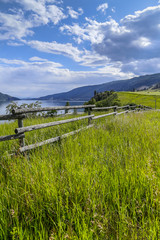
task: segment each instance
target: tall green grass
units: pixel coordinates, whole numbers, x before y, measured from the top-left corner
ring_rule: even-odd
[[[18,144],[18,140],[11,142],[1,143],[0,148],[1,153],[0,160],[0,239],[4,240],[13,239],[37,240],[70,239],[82,239],[86,240],[99,239],[104,240],[127,239],[146,239],[155,240],[160,239],[160,148],[160,112],[146,112],[137,114],[130,114],[122,116],[112,117],[96,121],[95,127],[86,131],[70,137],[58,143],[42,147],[32,151],[27,156],[11,156],[7,153],[14,150]],[[35,133],[31,133],[26,136],[28,143],[34,141],[33,137],[39,139],[47,138],[58,133],[58,131],[67,132],[80,127],[80,122],[73,125],[67,125],[62,129],[40,130]],[[0,135],[12,132],[17,123],[0,125]],[[32,124],[41,120],[32,120]],[[24,123],[29,126],[29,121]]]
[[[160,109],[160,95],[156,95],[158,94],[155,92],[151,92],[153,93],[148,94],[145,92],[117,92],[119,100],[120,100],[122,106],[127,104],[130,103],[139,104],[147,106],[154,108],[155,108],[155,99],[156,101],[156,108],[159,109]]]

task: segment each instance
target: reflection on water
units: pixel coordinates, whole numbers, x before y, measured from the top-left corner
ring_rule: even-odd
[[[45,100],[41,100],[43,101],[39,101],[41,102],[41,106],[44,107],[48,107],[61,106],[65,106],[66,102],[67,101],[61,101]],[[0,115],[6,114],[6,106],[12,102],[0,102]],[[25,103],[29,104],[34,102],[37,100],[18,100],[20,101],[14,101],[19,104],[17,105],[20,105],[24,103]],[[72,106],[79,105],[83,105],[84,102],[82,101],[69,101],[70,105]],[[65,110],[60,110],[62,111],[59,111],[59,115],[61,112],[63,115],[64,111]],[[72,111],[71,109],[70,111]]]

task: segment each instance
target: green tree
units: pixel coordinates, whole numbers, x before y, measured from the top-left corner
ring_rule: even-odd
[[[25,103],[24,103],[20,105],[17,104],[19,103],[12,101],[11,103],[6,106],[6,113],[8,114],[12,114],[13,109],[21,109],[19,108],[24,109],[37,108],[41,107],[41,102],[37,101],[29,104]],[[26,117],[30,118],[28,117],[33,117],[37,116],[37,113],[28,113],[27,112]]]
[[[65,105],[66,106],[70,106],[70,103],[67,101]],[[65,109],[65,114],[69,113],[68,112],[68,109]]]
[[[119,105],[117,106],[121,105],[119,100],[118,97],[117,93],[113,90],[109,91],[108,91],[97,93],[95,94],[94,92],[94,97],[92,97],[89,101],[85,103],[85,105],[94,104],[98,107],[105,107]]]
[[[94,98],[97,94],[97,91],[95,89],[94,94]]]

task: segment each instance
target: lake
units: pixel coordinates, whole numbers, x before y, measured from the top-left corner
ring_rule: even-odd
[[[41,100],[43,101],[39,101],[41,102],[41,106],[44,107],[48,107],[61,106],[65,106],[65,105],[67,101],[61,101],[45,100]],[[6,106],[12,102],[0,102],[0,115],[6,114]],[[34,102],[37,100],[17,100],[19,101],[14,101],[20,105],[24,103],[25,103],[29,104]],[[83,105],[84,101],[69,101],[70,105],[72,106],[79,105]],[[59,112],[58,110],[58,114],[63,114],[64,112],[64,110],[60,110]],[[69,110],[69,112],[74,112],[71,110]],[[1,121],[0,123],[2,123]]]

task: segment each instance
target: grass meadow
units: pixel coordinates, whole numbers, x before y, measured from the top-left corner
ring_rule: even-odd
[[[127,104],[130,103],[139,104],[147,106],[154,108],[160,109],[160,92],[148,92],[142,91],[140,92],[117,92],[118,96],[122,105],[122,106]],[[155,103],[156,100],[156,105]]]
[[[131,113],[124,115],[107,117],[107,118],[95,121],[94,127],[56,143],[44,146],[31,151],[26,155],[11,156],[10,153],[14,152],[18,147],[18,140],[2,142],[0,144],[0,240],[59,240],[64,239],[79,240],[113,240],[127,239],[134,240],[155,240],[160,239],[160,112],[156,111],[149,111],[142,113]],[[79,128],[87,124],[87,120],[80,122],[53,127],[46,129],[26,133],[26,145],[65,133]],[[13,134],[14,129],[17,127],[17,121],[12,123],[0,125],[0,135]],[[27,120],[23,121],[25,126],[42,123],[42,119]],[[43,119],[49,122],[51,119]]]

